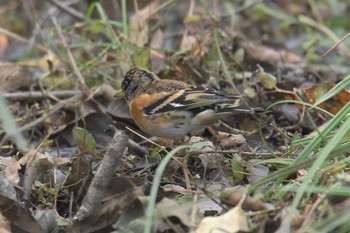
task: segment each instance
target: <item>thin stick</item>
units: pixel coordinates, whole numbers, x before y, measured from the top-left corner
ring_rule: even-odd
[[[63,11],[80,20],[84,20],[84,14],[70,7],[69,4],[60,2],[61,1],[53,0],[48,0],[56,6]]]
[[[90,92],[85,82],[84,78],[81,73],[76,63],[73,55],[68,46],[62,33],[62,31],[56,19],[57,18],[51,17],[51,19],[61,40],[67,52],[68,57],[71,68],[72,68],[75,75],[78,79],[80,87],[85,97],[89,97],[90,96]]]
[[[322,59],[330,53],[335,48],[347,38],[350,36],[350,32],[343,37],[336,43],[330,48],[322,55]]]
[[[20,42],[27,44],[31,46],[33,46],[42,51],[47,53],[50,50],[40,45],[36,44],[21,36],[15,33],[9,31],[1,27],[0,28],[0,34],[3,34]]]
[[[74,96],[78,96],[77,97],[82,95],[82,92],[78,90],[60,90],[58,91],[43,92],[39,91],[31,91],[17,92],[5,93],[4,92],[3,97],[10,101],[30,100],[41,99],[45,97],[54,98],[54,99],[59,98],[69,98]]]
[[[150,143],[158,147],[159,147],[167,152],[165,147],[160,145],[157,143],[149,139],[135,131],[130,128],[126,126],[125,128],[129,131],[140,137]]]

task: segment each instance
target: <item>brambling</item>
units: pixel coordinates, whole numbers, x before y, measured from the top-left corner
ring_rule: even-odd
[[[240,95],[223,93],[210,88],[205,88],[188,84],[180,81],[165,79],[161,79],[153,73],[145,69],[134,67],[127,72],[121,85],[132,116],[136,124],[145,132],[155,136],[174,139],[180,139],[185,136],[201,134],[207,127],[215,123],[225,116],[240,112],[256,113],[264,111],[261,107],[240,106],[238,102],[240,99]]]

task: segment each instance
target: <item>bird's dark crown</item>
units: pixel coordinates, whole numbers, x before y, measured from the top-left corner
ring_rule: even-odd
[[[138,67],[132,67],[126,74],[121,85],[121,87],[125,94],[125,96],[127,100],[131,98],[138,90],[140,88],[146,84],[148,84],[154,81],[160,79],[156,75],[149,71]]]

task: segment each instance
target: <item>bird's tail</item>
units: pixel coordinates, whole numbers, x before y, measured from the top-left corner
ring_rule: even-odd
[[[229,104],[221,104],[217,106],[216,112],[219,114],[224,114],[243,113],[264,113],[265,111],[266,110],[260,107],[242,106],[236,106]]]

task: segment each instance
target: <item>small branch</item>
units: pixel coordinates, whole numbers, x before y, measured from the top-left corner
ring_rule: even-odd
[[[83,200],[82,204],[73,220],[74,221],[82,221],[94,212],[101,205],[101,201],[105,196],[105,192],[110,182],[113,175],[116,170],[120,165],[120,160],[124,153],[126,147],[128,143],[128,138],[123,131],[117,131],[114,136],[110,145],[95,175]]]
[[[343,37],[330,48],[322,55],[322,59],[325,57],[340,44],[347,38],[350,36],[350,32]]]
[[[73,71],[79,82],[80,89],[81,89],[85,98],[87,98],[90,96],[90,92],[85,82],[84,78],[81,73],[76,63],[73,55],[68,46],[64,37],[62,33],[62,31],[56,19],[57,18],[51,17],[51,19],[61,40],[67,53],[69,60],[70,65],[73,70]]]
[[[54,0],[48,0],[60,9],[65,12],[76,18],[76,19],[81,20],[83,21],[85,17],[83,16],[85,15],[78,11],[68,6],[70,5],[66,3],[61,3],[60,1]]]
[[[74,96],[78,96],[77,97],[82,95],[82,91],[72,90],[63,90],[61,91],[55,91],[45,92],[37,91],[15,92],[9,93],[5,93],[4,92],[3,97],[10,101],[33,100],[40,99],[45,97],[54,98],[69,98]]]
[[[20,42],[27,44],[31,46],[33,46],[42,51],[47,53],[50,50],[40,45],[36,44],[21,36],[17,34],[7,30],[1,27],[0,28],[0,34],[3,34]]]

